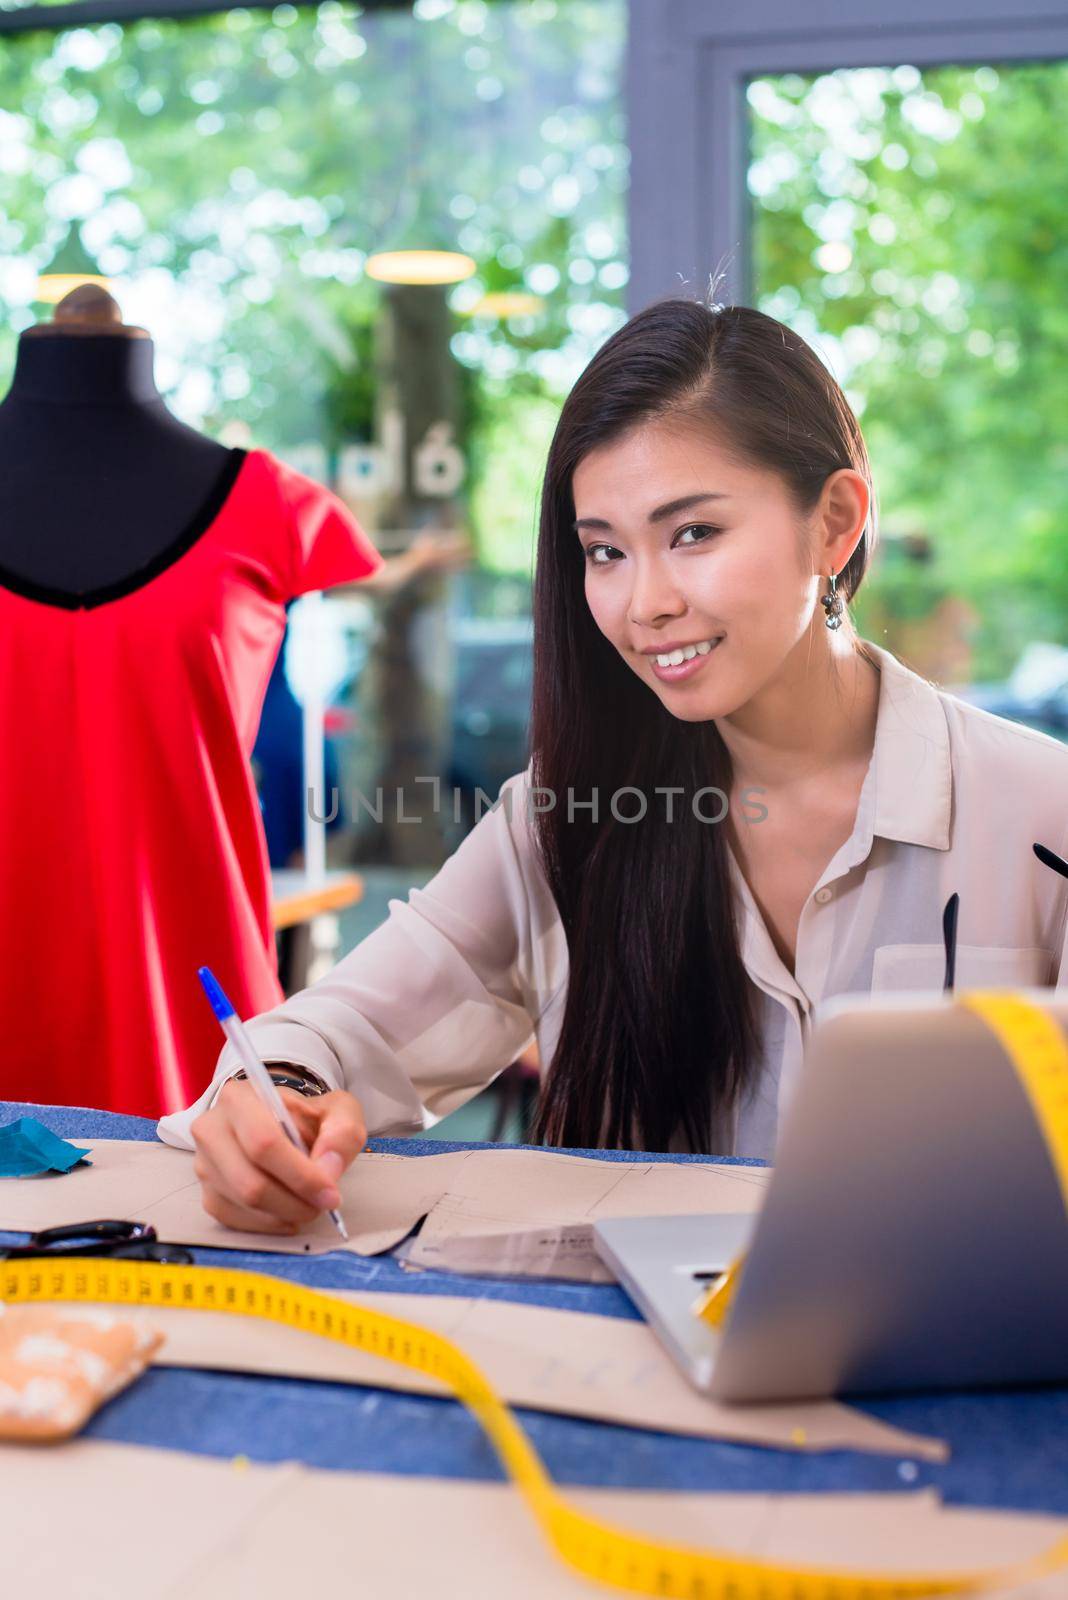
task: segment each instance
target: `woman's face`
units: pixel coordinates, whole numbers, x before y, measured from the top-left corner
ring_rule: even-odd
[[[691,721],[728,717],[779,675],[791,653],[809,632],[824,584],[819,572],[840,569],[806,526],[777,474],[740,463],[702,435],[699,425],[664,419],[645,423],[585,456],[572,474],[577,533],[585,552],[585,594],[597,627],[676,718]]]

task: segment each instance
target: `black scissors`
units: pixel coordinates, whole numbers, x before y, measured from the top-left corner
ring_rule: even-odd
[[[32,1234],[27,1244],[0,1247],[0,1260],[55,1256],[102,1257],[147,1261],[176,1265],[191,1265],[195,1258],[185,1246],[164,1243],[158,1240],[153,1226],[135,1222],[105,1219],[50,1228]]]

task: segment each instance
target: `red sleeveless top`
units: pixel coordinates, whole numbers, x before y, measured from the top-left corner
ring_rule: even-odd
[[[233,451],[207,506],[150,566],[110,588],[76,595],[35,585],[0,567],[0,717],[4,752],[0,775],[0,1099],[86,1105],[154,1117],[187,1105],[205,1086],[224,1041],[195,977],[199,965],[210,965],[242,1016],[268,1009],[281,999],[270,916],[268,855],[249,761],[268,679],[284,632],[286,602],[300,594],[368,576],[382,561],[340,499],[264,450]]]

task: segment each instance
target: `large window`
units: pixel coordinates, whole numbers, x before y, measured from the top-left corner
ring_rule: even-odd
[[[331,0],[317,7],[233,10],[204,18],[116,23],[5,39],[0,58],[0,372],[9,369],[18,332],[33,320],[36,276],[67,248],[114,281],[126,318],[148,327],[158,345],[158,378],[173,408],[195,427],[247,436],[281,451],[329,454],[374,427],[373,334],[380,290],[363,273],[368,254],[419,232],[476,257],[479,274],[453,291],[454,353],[468,370],[478,538],[489,563],[521,571],[529,562],[531,496],[553,407],[589,354],[621,317],[627,272],[624,227],[626,167],[619,79],[624,14],[613,0],[485,4],[482,0],[417,0],[413,10],[371,11]],[[485,296],[506,291],[533,298],[510,316]]]
[[[20,331],[41,316],[39,274],[72,271],[107,276],[127,321],[146,327],[156,343],[157,379],[170,408],[186,422],[228,443],[265,446],[340,490],[384,549],[402,549],[414,530],[375,477],[345,470],[357,447],[370,445],[396,459],[396,437],[383,440],[383,386],[418,388],[420,378],[387,370],[383,288],[365,271],[372,252],[420,242],[469,254],[477,271],[448,290],[425,360],[438,376],[447,366],[452,438],[467,471],[440,518],[470,532],[478,559],[421,620],[362,601],[338,601],[317,621],[319,659],[345,799],[374,786],[419,719],[423,769],[471,788],[494,785],[524,764],[529,658],[528,596],[541,468],[561,400],[591,353],[625,316],[627,163],[621,102],[624,0],[429,0],[376,10],[328,0],[324,4],[90,25],[5,36],[0,56],[0,391],[5,389]],[[383,727],[372,659],[383,629],[403,632],[407,679],[426,671],[431,691],[395,714],[404,726]],[[391,859],[388,844],[334,834],[334,858]],[[301,697],[308,674],[298,617],[286,661],[290,684]],[[415,858],[430,865],[456,834],[446,826]],[[498,705],[498,680],[512,686]]]
[[[863,630],[944,682],[1003,678],[1034,640],[1068,646],[1068,362],[1068,256],[1064,243],[1064,198],[1068,167],[1068,134],[1061,111],[1068,88],[1068,63],[918,68],[909,64],[753,78],[747,87],[754,294],[760,307],[794,326],[821,350],[861,416],[881,496],[884,542],[859,608]]]

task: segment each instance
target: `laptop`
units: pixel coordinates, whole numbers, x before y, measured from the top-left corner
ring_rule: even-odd
[[[836,998],[825,1006],[811,1033],[803,1070],[781,1130],[774,1171],[758,1216],[709,1215],[605,1220],[595,1225],[595,1247],[694,1385],[719,1401],[753,1402],[1068,1380],[1068,1216],[1050,1155],[1023,1088],[992,1032],[978,1017],[939,994]],[[694,1313],[702,1292],[744,1251],[745,1258],[723,1322],[715,1329]],[[1068,1035],[1068,997],[1047,989],[1018,992],[1047,1011]]]

